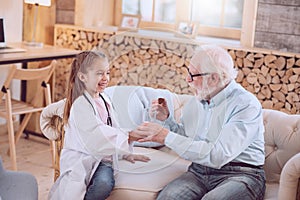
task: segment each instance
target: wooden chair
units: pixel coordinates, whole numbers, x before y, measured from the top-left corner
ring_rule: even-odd
[[[51,96],[50,87],[48,83],[49,80],[54,71],[56,65],[56,61],[54,59],[49,66],[41,68],[33,69],[19,69],[14,65],[10,67],[4,83],[1,89],[0,96],[0,117],[6,118],[7,130],[8,128],[9,150],[13,170],[17,170],[16,153],[16,146],[15,146],[27,125],[32,114],[38,112],[42,111],[45,106],[51,104]],[[37,84],[39,84],[32,99],[25,102],[20,100],[14,99],[12,96],[10,87],[13,80],[28,81],[36,81]],[[14,132],[13,121],[16,115],[24,115],[20,125],[15,136]],[[53,143],[50,143],[52,148]],[[52,154],[53,157],[53,151]]]

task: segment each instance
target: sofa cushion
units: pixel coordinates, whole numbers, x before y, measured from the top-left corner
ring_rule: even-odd
[[[111,199],[126,199],[125,196],[129,196],[131,200],[134,194],[135,199],[155,199],[157,192],[161,190],[165,185],[179,176],[186,171],[191,162],[184,160],[174,153],[166,152],[150,148],[134,147],[134,152],[138,154],[142,154],[147,156],[151,159],[148,163],[141,162],[137,162],[134,164],[124,160],[119,161],[117,165],[118,171],[116,171],[115,180],[115,188],[110,198]]]

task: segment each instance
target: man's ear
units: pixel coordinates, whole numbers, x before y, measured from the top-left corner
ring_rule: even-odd
[[[79,80],[83,82],[84,84],[86,82],[86,78],[85,74],[81,73],[83,72],[78,72],[77,77],[78,75]]]
[[[219,74],[215,73],[212,73],[210,77],[211,84],[214,85],[218,85],[220,81],[220,79]]]

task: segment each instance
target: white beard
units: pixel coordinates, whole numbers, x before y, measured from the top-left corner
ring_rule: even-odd
[[[206,89],[201,89],[203,90],[197,90],[197,98],[200,100],[209,100],[210,98],[209,99],[210,94],[210,90]]]
[[[203,78],[202,89],[199,89],[192,84],[189,85],[194,89],[195,89],[195,94],[196,92],[195,96],[200,100],[208,100],[210,99],[210,95],[212,92],[213,90],[214,92],[214,88],[210,88],[208,87],[206,82],[204,80]]]

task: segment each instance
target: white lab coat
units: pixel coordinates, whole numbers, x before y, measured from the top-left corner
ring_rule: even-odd
[[[102,158],[109,155],[113,155],[114,165],[115,169],[117,166],[117,159],[118,155],[131,153],[132,148],[128,143],[128,133],[117,128],[116,120],[111,109],[110,110],[112,115],[113,127],[107,126],[102,122],[98,113],[93,98],[85,91],[85,96],[83,95],[77,98],[72,105],[70,112],[69,123],[65,127],[65,137],[63,151],[62,149],[60,160],[60,176],[51,189],[49,193],[49,199],[59,200],[74,199],[78,200],[83,199],[86,192],[86,188],[95,170]],[[104,95],[103,95],[106,101],[110,104],[110,108],[112,107],[108,98]]]

